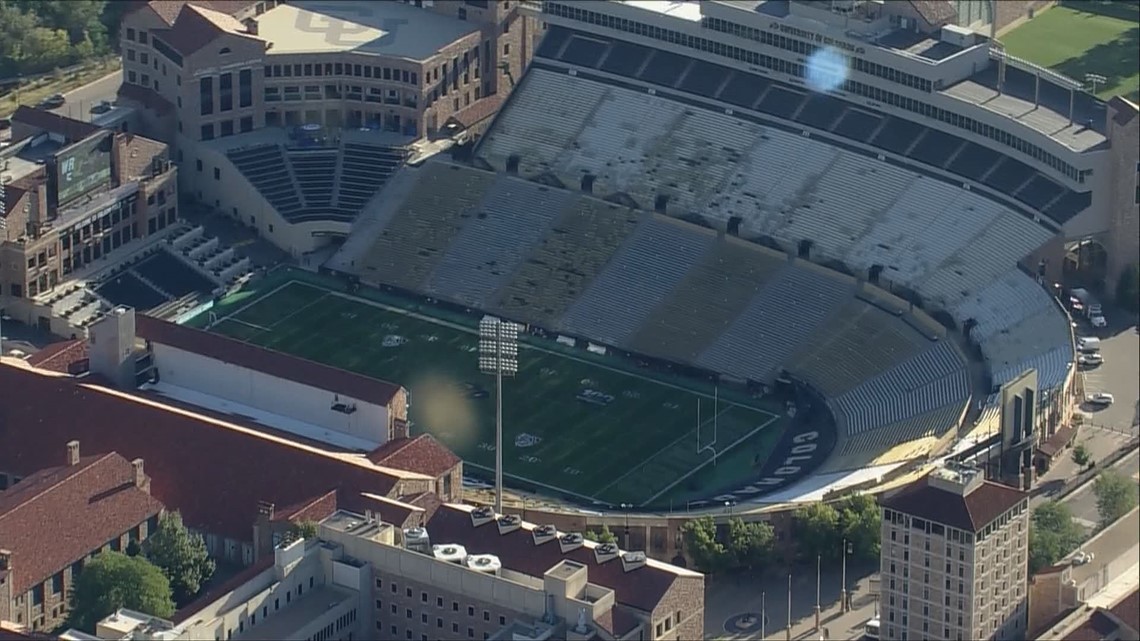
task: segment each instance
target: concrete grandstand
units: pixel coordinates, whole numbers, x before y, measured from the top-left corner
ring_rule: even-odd
[[[808,19],[835,22],[816,2],[593,4],[589,7],[551,2],[533,8],[551,27],[529,70],[474,152],[473,169],[437,162],[404,172],[384,192],[391,200],[362,216],[354,236],[327,266],[361,279],[518,320],[554,332],[716,373],[723,379],[771,385],[790,378],[808,385],[824,398],[840,433],[834,452],[817,471],[825,475],[935,456],[980,418],[994,416],[995,391],[1031,367],[1038,372],[1042,403],[1063,405],[1075,360],[1069,320],[1046,285],[1057,267],[1047,251],[1074,228],[1102,225],[1111,202],[1098,180],[1106,159],[1088,152],[1110,145],[1106,106],[1067,81],[990,50],[984,36],[951,28],[952,15],[923,33],[899,33],[888,15],[862,16],[881,32],[856,46],[828,36],[827,41],[853,54],[848,64],[857,72],[920,88],[937,96],[929,105],[850,79],[829,93],[804,91],[804,67],[743,49],[745,39],[804,54],[818,49],[790,36]],[[948,77],[938,82],[872,65],[865,56],[918,58]],[[732,45],[713,45],[708,30],[733,34]],[[997,113],[1008,119],[1004,129],[987,123]],[[963,73],[965,59],[983,70]],[[748,61],[748,70],[725,58]]]

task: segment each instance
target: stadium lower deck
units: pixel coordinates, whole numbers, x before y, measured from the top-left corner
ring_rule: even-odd
[[[504,467],[510,484],[585,503],[664,505],[712,495],[763,467],[783,429],[782,408],[737,395],[715,394],[681,378],[641,369],[620,360],[576,352],[545,341],[526,341],[520,355],[520,372],[504,384]],[[478,372],[476,318],[445,314],[441,310],[370,292],[375,301],[335,291],[343,282],[304,274],[308,282],[279,277],[265,280],[214,307],[212,330],[235,338],[376,377],[399,382],[409,388],[413,432],[429,432],[460,454],[474,473],[485,476],[494,464],[494,379]],[[710,466],[712,451],[696,452],[698,411],[705,445],[710,443],[716,425],[718,460],[715,473]],[[208,314],[194,323],[207,323]]]

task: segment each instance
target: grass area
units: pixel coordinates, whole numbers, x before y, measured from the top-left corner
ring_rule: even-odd
[[[746,400],[721,396],[716,404],[718,442],[723,451],[714,475],[702,470],[691,478],[704,479],[697,487],[685,476],[711,459],[711,452],[697,453],[696,430],[699,405],[703,441],[710,441],[715,399],[705,392],[678,384],[613,359],[595,360],[593,356],[526,339],[520,349],[519,376],[504,383],[504,470],[517,486],[611,504],[663,505],[704,488],[707,493],[721,489],[730,473],[739,481],[766,459],[784,424],[777,414]],[[259,292],[241,292],[215,306],[212,330],[242,340],[404,385],[409,389],[413,432],[430,432],[465,459],[472,471],[494,469],[494,379],[477,371],[477,336],[473,333],[475,318],[465,325],[394,306],[362,300],[315,285],[286,279],[284,283],[262,280]],[[593,389],[612,397],[607,404],[592,404],[577,399],[581,392]],[[744,451],[743,465],[729,454]],[[201,316],[189,324],[203,325]]]
[[[1096,91],[1099,98],[1106,99],[1120,94],[1134,101],[1140,100],[1140,6],[1121,2],[1084,1],[1066,3],[1048,10],[1000,38],[1010,54],[1046,67],[1082,82],[1089,73],[1103,76],[1108,80]]]
[[[121,66],[118,56],[86,65],[78,70],[59,75],[49,75],[24,84],[18,91],[15,90],[0,96],[0,118],[11,116],[20,104],[34,106],[46,98],[57,93],[64,93],[83,86],[117,70]]]

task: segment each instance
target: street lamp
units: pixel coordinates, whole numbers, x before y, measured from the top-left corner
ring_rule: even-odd
[[[733,512],[733,508],[737,505],[737,501],[725,501],[724,504],[725,507],[731,518]]]
[[[841,594],[841,610],[844,614],[850,611],[850,607],[849,598],[846,581],[846,565],[847,555],[852,553],[852,543],[844,537],[843,541],[842,574],[841,579],[842,583]]]
[[[502,380],[504,376],[514,376],[518,371],[518,325],[492,316],[485,316],[479,323],[479,366],[482,373],[495,375],[496,382],[495,501],[495,514],[503,514],[503,463]]]
[[[627,550],[631,549],[629,544],[630,538],[629,512],[634,506],[628,503],[623,503],[619,506],[625,513],[625,522],[624,543],[623,547]]]
[[[821,576],[821,555],[817,555],[817,589],[815,609],[815,629],[819,630],[821,623]]]

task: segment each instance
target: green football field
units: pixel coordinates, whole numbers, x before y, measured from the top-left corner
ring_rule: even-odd
[[[697,428],[699,412],[701,445],[711,444],[714,428],[721,461],[735,460],[742,476],[762,464],[777,441],[783,424],[776,413],[752,406],[747,399],[715,396],[606,358],[526,339],[521,346],[518,377],[504,379],[504,471],[510,485],[610,504],[659,505],[693,498],[706,482],[721,484],[736,480],[700,467],[711,459],[711,450],[698,451]],[[406,386],[410,394],[410,416],[413,433],[429,432],[466,460],[468,474],[487,476],[494,466],[495,381],[478,371],[476,318],[465,323],[440,320],[441,314],[425,315],[426,309],[375,302],[295,280],[262,284],[262,291],[242,291],[215,306],[213,332]],[[592,404],[577,399],[587,389],[612,397],[608,404]],[[190,322],[201,327],[203,316]]]
[[[1088,73],[1106,78],[1097,88],[1097,95],[1104,100],[1118,94],[1136,102],[1140,96],[1140,6],[1126,2],[1071,2],[1049,9],[1003,36],[1001,40],[1010,54],[1049,68],[1084,83]]]

